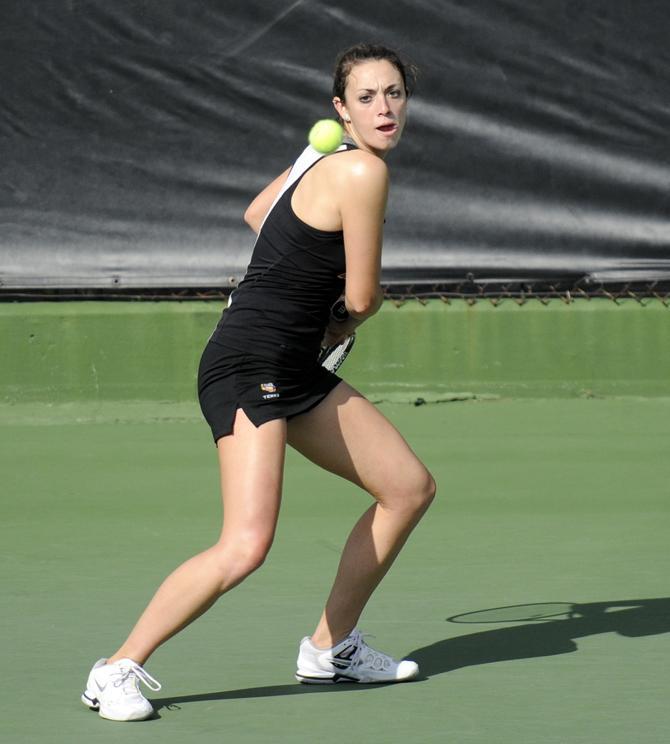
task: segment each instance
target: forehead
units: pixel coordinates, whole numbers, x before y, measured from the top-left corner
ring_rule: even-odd
[[[352,89],[370,89],[385,88],[395,83],[396,84],[402,85],[402,77],[400,72],[392,63],[385,59],[380,60],[368,60],[355,64],[352,68],[347,79],[346,87]]]

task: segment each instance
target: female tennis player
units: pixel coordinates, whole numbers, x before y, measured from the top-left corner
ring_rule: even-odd
[[[355,524],[343,551],[334,583],[314,632],[300,641],[296,677],[302,683],[371,683],[404,681],[417,677],[418,665],[410,660],[398,661],[368,646],[356,626],[365,605],[435,495],[435,481],[391,423],[357,391],[316,362],[321,345],[341,341],[378,310],[382,302],[380,272],[383,224],[388,190],[387,153],[399,143],[405,122],[411,72],[394,52],[382,46],[358,45],[340,55],[335,69],[333,103],[347,134],[344,146],[326,157],[310,148],[252,201],[244,216],[257,237],[250,265],[203,353],[199,373],[199,398],[218,450],[224,509],[223,527],[218,543],[179,566],[161,585],[125,642],[114,654],[95,663],[81,701],[111,720],[140,720],[153,715],[152,706],[139,690],[139,681],[156,691],[161,687],[142,666],[162,643],[189,624],[262,564],[273,542],[280,504],[286,443],[321,467],[351,481],[369,493],[374,501]],[[330,308],[342,294],[347,312],[333,319]]]

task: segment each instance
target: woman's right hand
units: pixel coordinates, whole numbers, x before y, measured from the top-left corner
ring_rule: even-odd
[[[350,318],[344,321],[339,321],[332,318],[327,326],[322,343],[322,347],[327,347],[336,345],[342,343],[345,339],[353,334],[362,321],[358,321],[350,317]]]

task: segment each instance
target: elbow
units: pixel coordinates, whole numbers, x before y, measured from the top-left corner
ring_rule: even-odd
[[[363,320],[369,317],[375,313],[376,309],[373,309],[373,303],[358,302],[354,304],[347,302],[347,309],[350,316],[357,320]]]
[[[251,205],[244,213],[243,218],[245,222],[254,232],[258,232],[259,224],[258,216],[255,213]]]
[[[367,319],[376,313],[381,305],[383,300],[383,296],[381,290],[374,295],[359,297],[353,299],[346,297],[346,307],[348,312],[354,319],[361,320]]]

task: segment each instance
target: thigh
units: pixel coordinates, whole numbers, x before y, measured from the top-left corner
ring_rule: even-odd
[[[242,409],[238,409],[235,417],[232,434],[218,439],[217,446],[219,459],[224,513],[223,535],[243,530],[261,532],[270,538],[274,534],[281,498],[286,440],[286,419],[280,419],[267,422],[257,427],[250,421]]]
[[[409,491],[416,492],[431,480],[431,476],[394,425],[369,401],[343,381],[317,406],[307,413],[291,419],[288,424],[288,443],[322,468],[341,476],[365,489],[381,502],[388,502],[396,497],[403,498]]]

